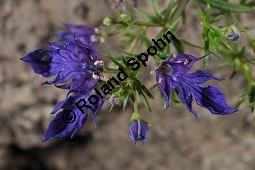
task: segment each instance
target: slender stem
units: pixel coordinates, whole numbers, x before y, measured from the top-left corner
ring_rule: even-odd
[[[134,96],[135,97],[134,106],[134,113],[138,113],[138,103],[137,99],[136,90]]]

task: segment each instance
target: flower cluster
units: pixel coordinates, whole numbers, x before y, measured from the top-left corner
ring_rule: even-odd
[[[56,36],[60,41],[48,43],[50,49],[38,49],[21,58],[24,61],[31,65],[35,73],[47,78],[54,76],[54,79],[50,81],[45,81],[44,84],[50,84],[62,89],[68,90],[68,94],[66,99],[56,105],[52,112],[57,114],[54,120],[50,124],[43,141],[46,141],[52,138],[69,136],[72,138],[76,132],[77,132],[87,123],[89,112],[92,112],[93,121],[95,122],[98,113],[105,100],[101,100],[95,105],[89,109],[84,109],[83,113],[78,110],[74,103],[83,98],[88,98],[90,94],[94,93],[93,89],[96,85],[103,70],[101,58],[96,49],[98,42],[93,41],[94,30],[86,26],[81,25],[67,24],[65,31],[58,32]],[[74,116],[76,119],[69,122],[62,118],[69,114]]]
[[[90,114],[95,127],[95,122],[100,110],[104,103],[104,98],[92,98],[98,94],[96,88],[97,84],[101,82],[100,77],[103,77],[104,66],[100,56],[97,51],[97,42],[95,38],[95,31],[87,26],[82,25],[66,24],[66,31],[57,32],[56,36],[60,41],[48,43],[50,49],[38,49],[20,58],[31,65],[35,73],[47,78],[54,77],[51,81],[46,81],[42,84],[49,84],[68,91],[66,99],[56,105],[51,113],[56,114],[56,117],[52,120],[44,137],[43,141],[55,138],[70,136],[71,138],[86,124]],[[231,114],[237,110],[227,105],[225,97],[218,88],[211,86],[203,86],[202,84],[211,79],[220,80],[207,71],[200,70],[190,73],[189,71],[195,62],[199,61],[203,57],[197,58],[188,54],[178,54],[163,60],[161,64],[156,71],[156,80],[162,94],[167,109],[169,106],[169,99],[170,95],[173,91],[177,91],[180,99],[190,112],[197,118],[197,114],[193,109],[191,105],[194,97],[198,105],[207,109],[213,114]],[[129,122],[129,138],[136,143],[140,141],[144,144],[148,136],[149,128],[148,124],[138,112],[137,96],[135,91],[133,98],[134,106],[134,112]],[[110,98],[110,102],[111,108],[120,103],[119,98],[113,94]],[[93,105],[86,105],[87,99]]]
[[[218,115],[228,115],[236,112],[238,107],[247,100],[249,109],[253,112],[255,108],[255,82],[252,68],[255,63],[251,53],[255,51],[255,39],[250,34],[248,28],[242,26],[239,14],[253,11],[252,7],[244,1],[237,3],[217,0],[196,2],[192,5],[187,5],[194,2],[188,0],[163,2],[155,0],[150,0],[152,9],[148,12],[139,8],[140,3],[136,0],[107,0],[111,6],[110,15],[105,17],[101,26],[95,29],[83,25],[67,24],[65,29],[56,34],[57,41],[48,43],[48,49],[38,49],[20,58],[30,64],[35,73],[47,78],[53,78],[44,82],[45,83],[67,91],[67,97],[55,106],[51,113],[56,114],[55,118],[51,122],[45,135],[43,141],[60,137],[73,137],[88,121],[91,116],[95,127],[96,119],[104,103],[108,100],[110,107],[110,112],[115,106],[122,105],[124,110],[130,101],[135,108],[129,120],[129,138],[135,143],[140,142],[144,144],[148,137],[150,124],[139,114],[138,101],[146,108],[152,112],[148,99],[155,99],[151,92],[155,87],[159,87],[164,103],[165,109],[170,108],[170,100],[177,103],[182,103],[194,117],[198,118],[198,114],[193,108],[193,99],[201,107],[207,109],[210,113]],[[230,66],[233,70],[231,77],[240,72],[245,80],[247,87],[243,91],[234,107],[228,105],[225,95],[216,86],[205,85],[210,80],[222,81],[208,71],[202,70],[190,71],[194,64],[203,58],[205,69],[208,69],[211,60],[205,56],[197,57],[185,53],[185,46],[198,49],[202,53],[206,52],[218,57],[222,63],[222,67]],[[179,28],[189,27],[185,21],[186,8],[192,8],[193,5],[197,14],[196,19],[200,21],[200,29],[201,41],[196,43],[186,39],[181,35],[175,35]],[[121,55],[105,53],[105,56],[109,57],[114,64],[106,66],[97,50],[98,44],[115,35],[119,38],[121,42],[128,46]],[[155,76],[155,83],[153,87],[149,88],[140,80],[141,70],[148,65],[149,59],[153,60],[155,71],[150,72]],[[141,53],[137,55],[136,49],[141,49],[148,46],[147,53]],[[154,28],[157,33],[152,40],[147,36],[154,32]],[[221,15],[214,15],[215,8]],[[115,74],[110,80],[107,76]],[[240,44],[240,37],[245,44]],[[174,51],[179,54],[174,55]]]

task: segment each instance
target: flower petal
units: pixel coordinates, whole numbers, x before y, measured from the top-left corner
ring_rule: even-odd
[[[138,143],[136,142],[141,141],[143,146],[143,144],[144,144],[148,136],[149,129],[148,125],[145,121],[141,120],[134,120],[129,126],[129,137],[133,142]]]
[[[213,79],[216,80],[224,80],[219,78],[218,78],[214,76],[214,75],[209,72],[202,70],[199,70],[195,71],[196,72],[186,74],[186,76],[190,79],[192,79],[192,81],[198,83],[198,84],[202,84],[209,80]]]
[[[163,70],[157,70],[156,73],[156,80],[160,89],[161,93],[162,94],[165,105],[165,108],[168,108],[169,106],[169,96],[170,94],[174,89],[175,88],[173,84],[171,79],[169,78],[167,74],[163,74],[162,71]]]
[[[197,113],[193,110],[192,106],[193,96],[196,100],[197,104],[202,107],[206,108],[213,114],[230,114],[237,111],[237,110],[227,104],[224,93],[223,95],[218,88],[211,86],[204,87],[202,84],[211,79],[218,80],[223,80],[216,77],[210,73],[201,69],[191,73],[187,73],[195,62],[208,55],[208,54],[202,57],[198,58],[192,56],[187,54],[179,54],[179,55],[169,58],[163,61],[161,66],[157,69],[156,74],[156,78],[161,90],[164,100],[165,101],[169,101],[169,94],[171,93],[171,89],[177,88],[179,97],[182,102],[193,115],[197,118]]]
[[[195,118],[198,118],[196,111],[192,108],[192,104],[193,98],[190,92],[188,87],[184,87],[186,86],[180,84],[176,84],[176,86],[178,90],[178,95],[183,104],[185,104],[185,105],[187,108],[192,114]]]
[[[165,65],[168,65],[173,66],[171,67],[175,70],[185,71],[189,71],[195,62],[197,62],[200,58],[195,57],[189,54],[178,54],[178,55],[171,57],[163,61],[164,66]]]
[[[91,41],[91,37],[94,33],[94,30],[89,27],[85,25],[65,24],[67,25],[65,25],[68,31],[62,31],[57,33],[56,36],[57,37],[62,38],[69,41],[74,37],[75,37],[81,41],[83,43],[87,45],[89,45],[94,48],[96,48],[97,44],[97,43]]]
[[[99,100],[99,101],[92,109],[92,119],[94,127],[96,127],[96,119],[98,115],[100,110],[104,103],[104,100]]]
[[[48,50],[38,49],[34,51],[29,53],[25,56],[20,59],[23,61],[29,63],[32,67],[35,73],[38,74],[42,75],[44,77],[48,77],[52,76],[56,74],[56,72],[52,71],[52,68],[51,63],[52,57],[50,56],[48,56]]]
[[[56,75],[54,79],[50,81],[47,81],[43,84],[52,84],[60,88],[67,89],[76,90],[84,90],[82,89],[90,90],[95,84],[98,80],[93,79],[92,75],[95,68],[94,64],[100,57],[95,50],[77,40],[64,43],[57,44],[59,43],[48,43],[52,47],[50,50],[46,50],[38,49],[22,58],[22,60],[29,63],[33,68],[36,73],[41,75],[45,77],[48,77]]]
[[[88,119],[88,116],[90,109],[92,112],[93,119],[96,119],[96,117],[103,104],[103,100],[101,100],[95,105],[90,105],[91,109],[84,107],[83,108],[83,112],[80,111],[75,104],[77,102],[81,99],[87,100],[91,93],[84,94],[80,94],[80,93],[73,96],[70,96],[65,100],[57,104],[53,110],[52,113],[54,113],[58,112],[56,116],[52,121],[50,124],[44,137],[43,142],[55,138],[65,137],[70,136],[71,139],[86,123]]]
[[[236,112],[237,110],[232,107],[228,106],[227,102],[226,104],[226,99],[224,94],[217,88],[212,86],[209,86],[205,87],[196,85],[194,86],[193,87],[192,93],[196,101],[199,106],[206,108],[213,114],[218,114],[222,115],[229,114]]]
[[[75,133],[78,132],[81,127],[83,127],[87,120],[87,114],[82,114],[79,110],[75,109],[71,110],[64,110],[58,113],[54,119],[50,124],[44,137],[43,142],[55,138],[59,138],[69,136],[72,138]],[[67,119],[71,121],[72,122],[70,122],[64,119]],[[73,123],[72,120],[72,119],[75,119]],[[72,118],[67,118],[70,117]]]

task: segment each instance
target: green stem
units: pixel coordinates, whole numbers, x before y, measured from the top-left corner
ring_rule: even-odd
[[[138,104],[136,92],[135,91],[134,98],[135,96],[134,107],[134,113],[138,113]]]

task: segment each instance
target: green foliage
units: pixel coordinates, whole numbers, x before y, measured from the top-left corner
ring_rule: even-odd
[[[112,94],[121,98],[124,110],[130,100],[134,103],[139,99],[146,108],[151,111],[150,105],[148,99],[153,98],[151,91],[155,88],[148,89],[140,80],[142,67],[133,73],[126,64],[128,59],[136,56],[136,53],[140,53],[152,44],[151,39],[157,39],[169,30],[175,34],[176,38],[172,39],[172,43],[162,50],[158,52],[156,56],[152,57],[156,65],[156,67],[160,65],[161,61],[167,58],[176,52],[181,53],[185,53],[185,45],[201,50],[201,55],[210,52],[214,59],[218,59],[222,64],[217,68],[227,67],[231,67],[233,71],[230,77],[232,80],[237,74],[241,74],[246,82],[246,86],[236,103],[235,107],[239,107],[244,101],[248,101],[250,110],[254,112],[255,104],[255,80],[252,72],[252,68],[255,63],[253,56],[255,52],[255,38],[249,34],[250,29],[245,26],[238,18],[239,13],[247,13],[253,11],[253,6],[255,6],[254,0],[241,0],[240,3],[233,3],[227,0],[204,0],[200,1],[178,0],[169,0],[167,6],[162,10],[161,1],[155,0],[149,1],[153,10],[147,11],[138,7],[119,12],[114,17],[110,16],[104,20],[105,30],[105,37],[117,35],[121,38],[121,42],[128,46],[124,49],[120,49],[122,56],[118,56],[108,55],[115,65],[115,66],[104,69],[111,74],[117,72],[117,67],[121,67],[130,77],[118,87],[113,90]],[[201,43],[194,44],[177,32],[180,28],[184,29],[190,26],[185,23],[186,17],[192,9],[197,11],[197,19],[201,24]],[[229,40],[229,36],[234,33],[242,38],[242,42]],[[177,96],[177,92],[173,92],[170,97],[173,102],[180,103]],[[159,34],[150,37],[148,36],[148,32],[155,27]],[[211,67],[209,58],[205,60],[205,68]]]
[[[250,12],[252,11],[252,7],[251,7],[247,5],[237,4],[231,3],[227,1],[219,0],[203,0],[204,3],[208,3],[211,6],[218,9],[230,12]]]

